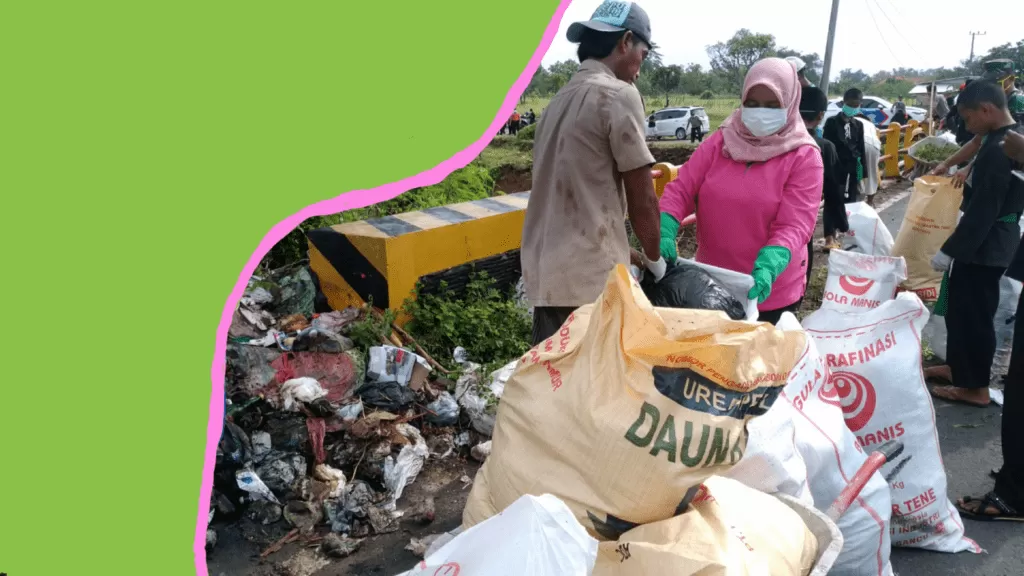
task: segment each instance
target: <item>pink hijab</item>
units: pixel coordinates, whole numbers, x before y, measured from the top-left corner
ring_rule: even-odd
[[[778,58],[766,58],[755,63],[746,74],[743,89],[744,102],[751,88],[758,85],[762,85],[770,89],[787,111],[787,121],[783,128],[775,134],[761,138],[752,134],[743,123],[741,119],[741,109],[737,109],[722,125],[724,141],[723,150],[725,156],[739,162],[763,162],[784,154],[806,145],[816,146],[815,141],[808,131],[799,113],[799,105],[801,97],[801,86],[794,66],[785,60]]]

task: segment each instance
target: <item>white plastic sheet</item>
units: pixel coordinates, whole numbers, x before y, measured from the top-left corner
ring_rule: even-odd
[[[597,557],[598,542],[590,536],[565,504],[554,496],[548,494],[540,496],[523,495],[502,512],[460,534],[435,551],[428,550],[428,556],[413,569],[398,576],[470,575],[505,576],[585,576],[591,574]]]

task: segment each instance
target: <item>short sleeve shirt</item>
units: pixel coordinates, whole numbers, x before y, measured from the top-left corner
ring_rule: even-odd
[[[646,143],[646,120],[641,96],[634,86],[618,79],[606,65],[587,59],[576,74],[554,97],[537,124],[534,145],[533,183],[523,229],[521,260],[526,294],[532,305],[540,307],[577,307],[595,302],[602,292],[610,274],[617,264],[629,264],[629,247],[625,226],[627,206],[622,174],[655,163]]]

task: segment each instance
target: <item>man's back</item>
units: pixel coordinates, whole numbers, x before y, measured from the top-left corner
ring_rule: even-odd
[[[1000,144],[1009,130],[1021,131],[1018,124],[989,133],[983,142],[974,162],[971,193],[963,205],[964,214],[943,250],[954,259],[979,265],[1005,267],[1010,263],[1019,241],[1019,229],[1016,219],[1024,210],[1024,182],[1013,176],[1012,171],[1017,166],[1003,152]]]
[[[577,74],[554,97],[537,124],[534,146],[533,187],[523,228],[522,265],[527,295],[534,306],[575,307],[595,301],[602,291],[609,274],[616,264],[629,264],[629,247],[624,224],[627,207],[621,174],[655,162],[645,143],[646,124],[640,95],[634,87],[616,78],[606,66],[594,60],[586,60]]]

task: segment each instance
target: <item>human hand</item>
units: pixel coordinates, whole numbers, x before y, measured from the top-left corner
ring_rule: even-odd
[[[954,188],[958,189],[963,187],[972,169],[972,165],[971,165],[959,170],[953,175],[952,179],[952,183]]]
[[[933,258],[931,261],[931,268],[937,272],[945,272],[950,269],[952,262],[952,258],[940,250]]]
[[[755,284],[748,293],[748,299],[756,299],[759,304],[764,302],[771,295],[771,289],[774,279],[770,271],[763,268],[755,268],[752,273]]]
[[[948,175],[949,169],[949,165],[945,162],[941,162],[928,174],[935,176],[944,176]]]

